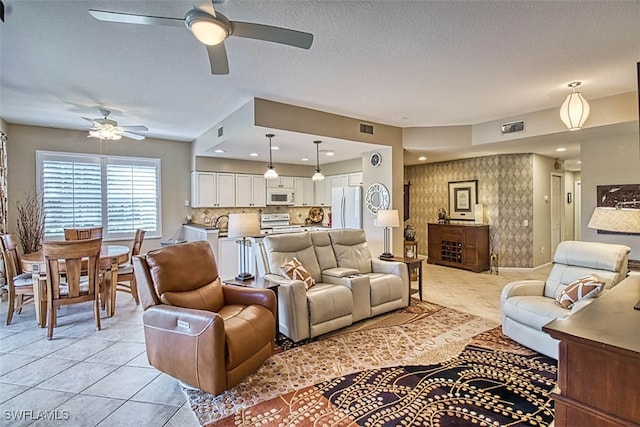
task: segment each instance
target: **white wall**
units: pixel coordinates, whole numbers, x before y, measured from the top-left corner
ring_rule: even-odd
[[[550,249],[551,243],[551,205],[550,201],[551,189],[551,174],[554,170],[554,159],[547,157],[534,154],[532,157],[533,167],[533,255],[533,266],[535,267],[550,262],[552,258],[552,254]]]
[[[640,184],[640,138],[637,132],[633,134],[622,135],[605,138],[583,141],[581,145],[581,156],[582,160],[581,169],[582,197],[581,238],[585,241],[594,241],[623,244],[632,248],[630,259],[640,260],[640,235],[623,235],[597,234],[596,230],[586,228],[596,204],[596,186],[601,185],[632,184]]]

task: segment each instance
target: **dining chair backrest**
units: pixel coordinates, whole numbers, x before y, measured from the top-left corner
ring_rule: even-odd
[[[47,336],[50,341],[53,335],[53,329],[56,324],[56,317],[57,307],[64,305],[93,301],[95,322],[97,329],[101,330],[100,319],[100,297],[99,266],[102,238],[73,241],[59,241],[43,243],[43,253],[46,266],[47,279],[47,305],[48,319],[47,323],[48,329]]]
[[[51,295],[54,300],[64,298],[72,299],[87,295],[97,294],[99,289],[99,258],[102,241],[101,237],[78,241],[56,241],[43,243],[43,250],[46,267],[48,287],[47,291],[51,291]],[[62,293],[60,288],[65,288]]]
[[[5,287],[8,293],[8,302],[6,324],[10,325],[12,321],[14,313],[20,313],[23,305],[27,302],[33,299],[34,295],[33,285],[31,276],[26,273],[17,273],[18,269],[16,262],[17,248],[14,247],[13,252],[6,250],[5,239],[3,234],[0,240],[0,245],[5,276]]]
[[[132,257],[139,254],[143,243],[146,230],[140,229],[136,229],[133,245],[132,244],[131,257]]]
[[[64,231],[65,241],[77,240],[82,240],[98,238],[103,238],[103,227],[94,227],[92,228],[65,228]]]
[[[11,259],[13,261],[14,275],[15,276],[22,274],[22,267],[21,258],[18,249],[18,243],[16,235],[11,233],[9,234],[4,234],[0,235],[0,244],[2,245],[2,249],[7,252],[7,254]]]

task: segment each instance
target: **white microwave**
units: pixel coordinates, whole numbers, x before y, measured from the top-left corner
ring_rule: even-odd
[[[292,189],[272,188],[267,188],[267,205],[294,205],[294,192]]]

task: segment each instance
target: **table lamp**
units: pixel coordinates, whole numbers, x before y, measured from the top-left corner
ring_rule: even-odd
[[[384,252],[379,256],[382,258],[392,258],[395,256],[391,253],[390,244],[390,231],[392,227],[399,227],[399,216],[397,210],[377,210],[377,220],[376,225],[380,227],[384,227]]]
[[[235,242],[240,243],[240,257],[239,268],[240,272],[236,277],[237,280],[244,281],[252,279],[254,277],[249,271],[249,261],[247,255],[247,247],[251,242],[246,238],[249,236],[258,236],[260,232],[258,213],[239,213],[235,214],[229,214],[228,227],[228,237],[233,238],[242,238]]]

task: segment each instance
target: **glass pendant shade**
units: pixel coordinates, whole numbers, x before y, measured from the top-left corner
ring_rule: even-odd
[[[264,174],[264,177],[267,179],[273,179],[278,178],[278,174],[275,170],[273,166],[274,165],[269,165],[267,170]]]
[[[312,180],[315,181],[320,181],[326,179],[320,170],[316,170],[316,171],[312,177]]]
[[[580,92],[576,92],[576,88],[582,83],[578,82],[574,82],[569,84],[572,89],[572,93],[569,94],[560,108],[560,117],[569,130],[580,130],[589,115],[590,111],[589,105]]]

